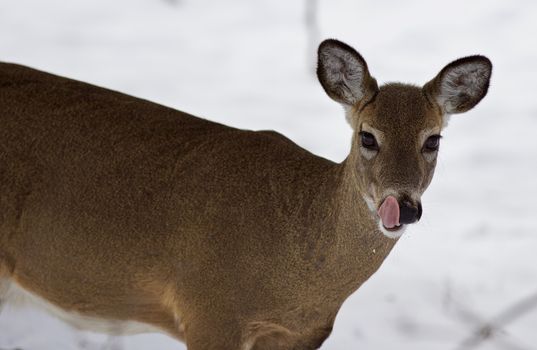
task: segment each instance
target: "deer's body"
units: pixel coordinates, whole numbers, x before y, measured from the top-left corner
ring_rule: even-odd
[[[239,130],[214,123],[143,100],[17,65],[0,64],[0,299],[23,299],[37,302],[78,326],[118,333],[157,330],[186,341],[189,349],[316,349],[329,334],[336,314],[343,301],[376,271],[396,241],[382,234],[356,173],[358,152],[354,152],[340,165],[311,154],[275,132]],[[415,87],[408,97],[425,106],[423,94]],[[434,107],[418,107],[418,114],[440,116]],[[403,87],[385,87],[386,94]]]

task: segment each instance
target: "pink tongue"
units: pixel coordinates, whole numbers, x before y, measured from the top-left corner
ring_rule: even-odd
[[[384,226],[389,229],[393,228],[399,224],[400,214],[398,202],[394,196],[388,196],[384,201],[378,210],[378,214],[380,217]]]

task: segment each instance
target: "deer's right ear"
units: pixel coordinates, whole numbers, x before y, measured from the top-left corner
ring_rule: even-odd
[[[347,107],[354,106],[361,102],[366,101],[378,91],[377,81],[369,74],[366,62],[359,53],[345,43],[332,39],[328,39],[321,43],[318,50],[318,60],[317,75],[320,82],[325,91],[331,98]]]

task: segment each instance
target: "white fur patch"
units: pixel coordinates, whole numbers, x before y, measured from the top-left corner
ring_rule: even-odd
[[[406,225],[403,225],[399,230],[395,231],[390,231],[385,229],[383,225],[381,220],[378,221],[378,226],[381,232],[387,237],[392,239],[396,239],[401,237],[404,233],[406,230]]]
[[[125,335],[152,332],[165,333],[164,331],[151,325],[134,321],[111,320],[85,316],[75,312],[66,311],[38,296],[24,289],[14,282],[7,279],[0,279],[0,299],[4,299],[8,305],[15,307],[32,307],[37,308],[46,312],[78,329],[115,335]]]
[[[424,152],[423,155],[424,159],[428,162],[430,163],[436,160],[437,158],[438,153],[437,151],[435,152]]]
[[[457,113],[462,98],[478,99],[483,94],[483,90],[490,78],[489,67],[480,62],[470,62],[452,68],[448,70],[441,81],[440,87],[440,91],[437,97],[437,101],[446,113]]]
[[[442,116],[442,121],[443,123],[442,128],[446,128],[448,126],[449,122],[451,119],[451,114],[444,113]]]
[[[360,151],[363,156],[368,160],[370,160],[376,156],[378,152],[379,151],[373,150],[372,150],[362,147],[360,147]]]

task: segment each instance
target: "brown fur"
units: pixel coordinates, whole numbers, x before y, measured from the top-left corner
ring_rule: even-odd
[[[432,175],[431,166],[423,166],[416,155],[416,133],[427,126],[441,125],[441,117],[419,88],[403,85],[385,85],[361,112],[354,111],[359,126],[364,121],[383,129],[394,140],[380,164],[402,156],[404,163],[383,171],[367,165],[360,157],[356,138],[350,156],[340,165],[307,152],[276,132],[239,130],[211,122],[140,99],[13,64],[0,64],[0,275],[66,310],[104,319],[133,320],[151,324],[186,342],[190,350],[213,349],[316,349],[330,333],[334,319],[343,301],[375,272],[396,242],[379,233],[376,220],[361,197],[366,181],[378,176],[379,187],[402,185],[426,187]],[[405,165],[420,168],[418,176]]]

